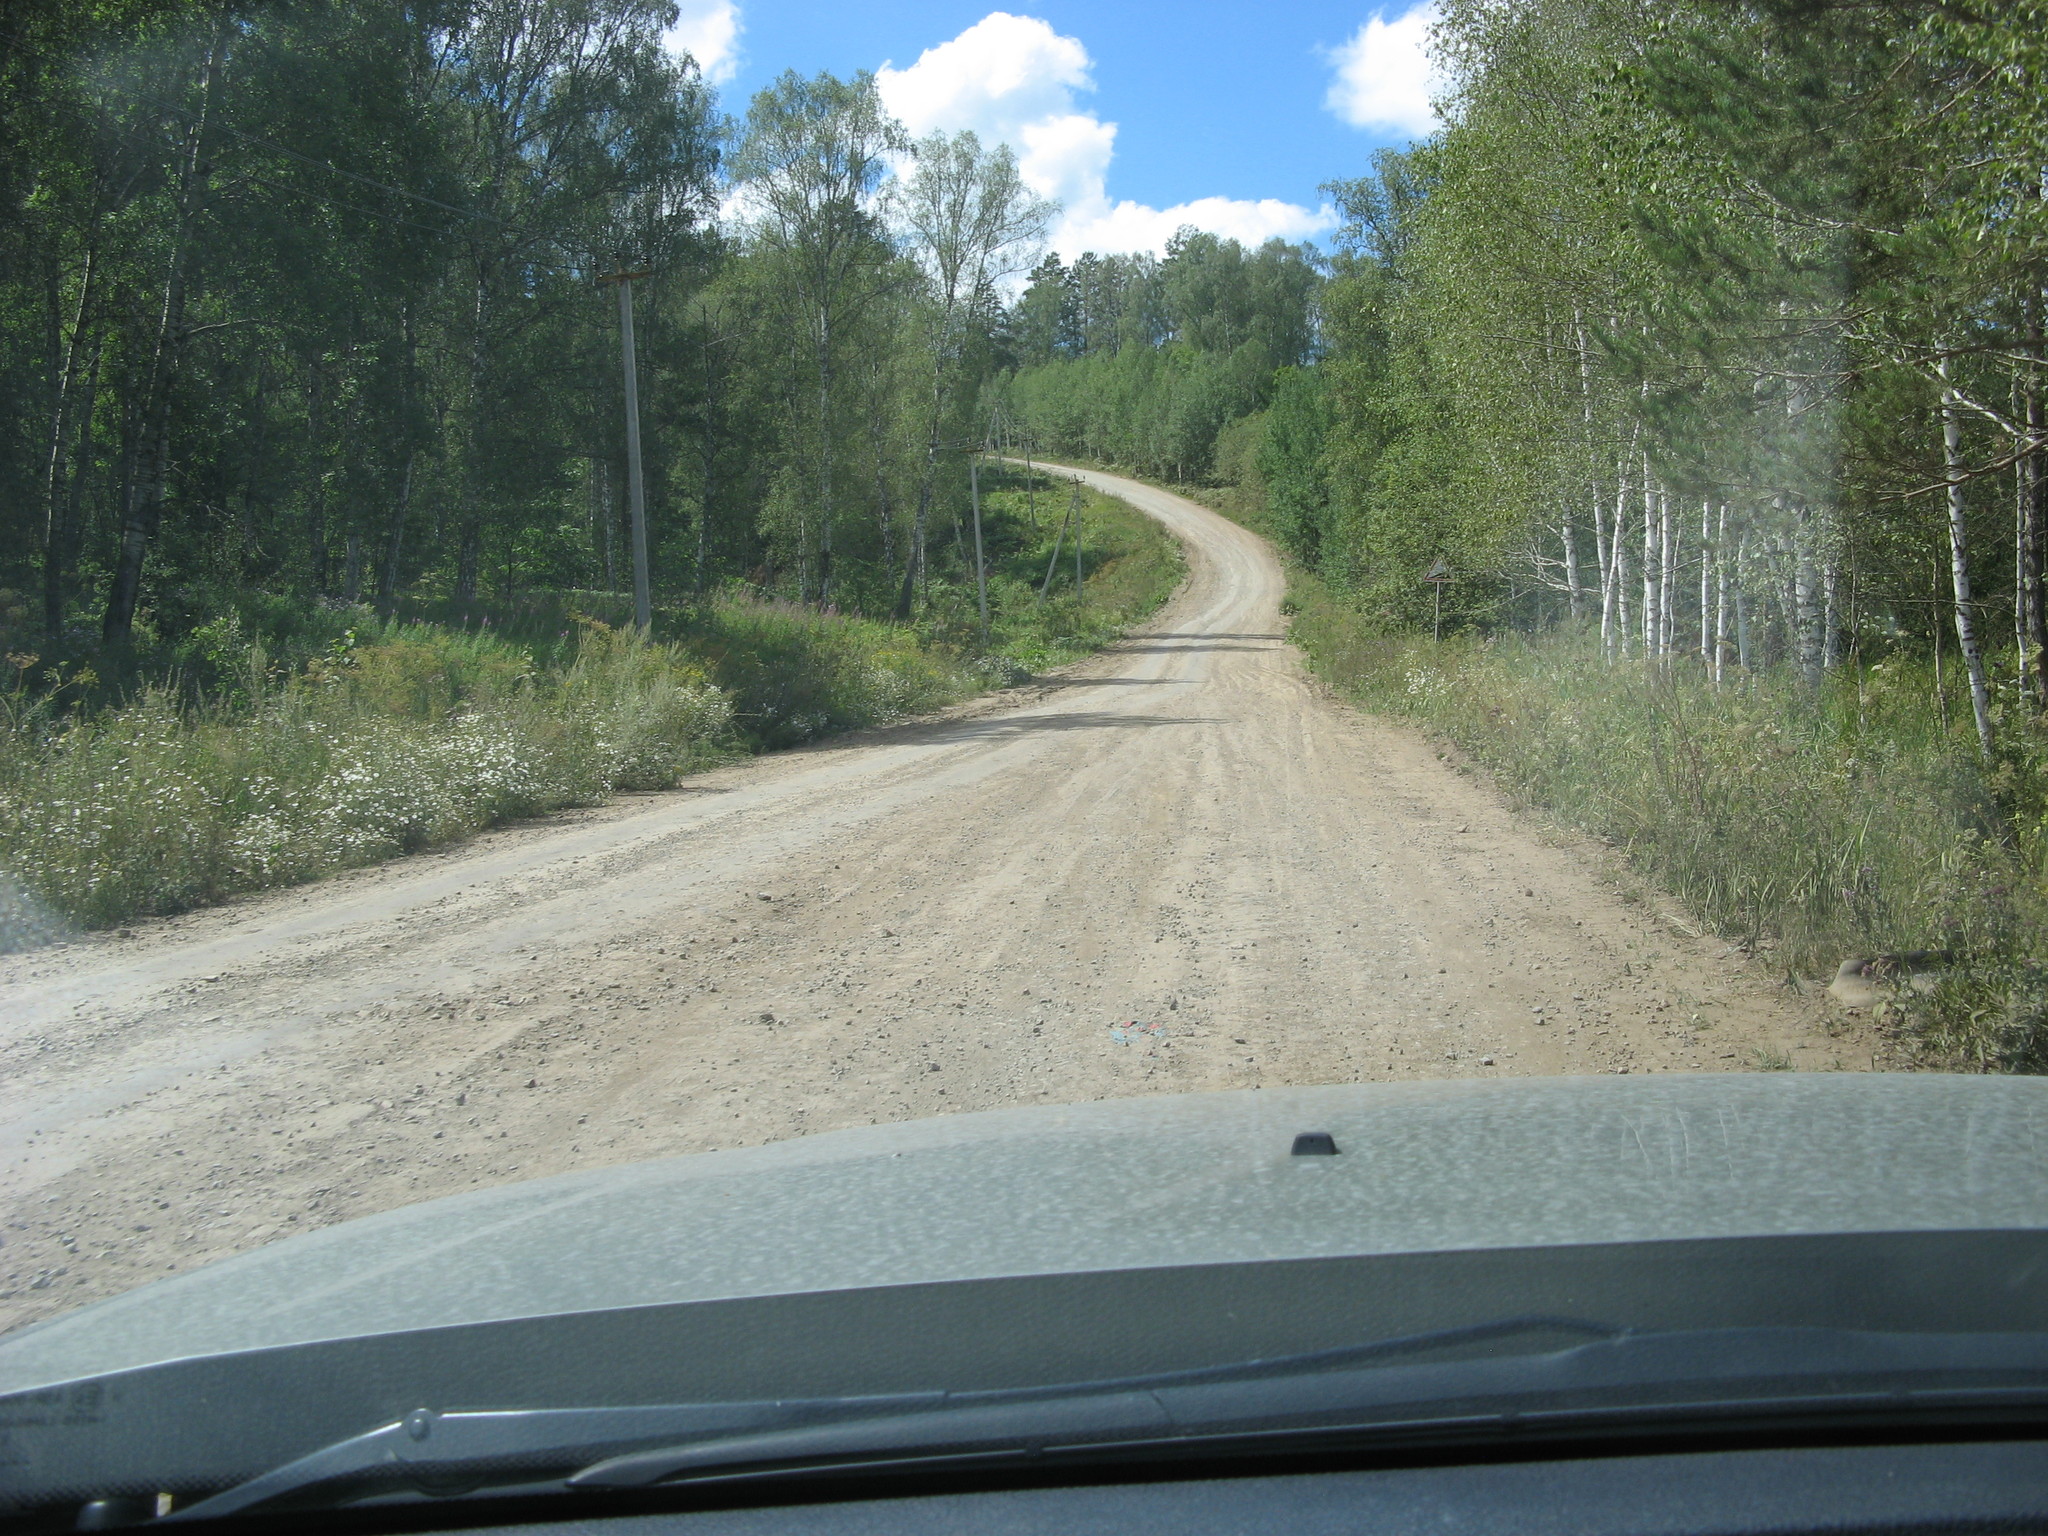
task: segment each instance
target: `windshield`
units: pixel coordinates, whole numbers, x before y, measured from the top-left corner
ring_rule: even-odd
[[[1563,1282],[1450,1287],[1442,1309],[1360,1305],[1332,1330],[1166,1333],[1114,1370],[1065,1345],[1056,1305],[981,1362],[783,1382],[769,1363],[617,1402],[322,1363],[364,1390],[303,1420],[291,1455],[434,1413],[1062,1386],[1545,1317],[1594,1331],[2010,1329],[1940,1317],[1926,1258],[2048,1217],[2030,1076],[2047,1066],[2048,536],[2040,41],[2016,12],[1451,0],[1386,11],[1312,3],[965,12],[734,0],[314,0],[306,4],[20,1],[0,21],[0,1395],[1,1400],[269,1350],[259,1405],[309,1389],[313,1345],[573,1316],[1013,1279],[1284,1264],[1620,1246],[1637,1255],[1596,1307]],[[1795,1299],[1760,1267],[1732,1310],[1644,1311],[1654,1244],[1885,1234],[1911,1240],[1885,1304]],[[172,1505],[263,1468],[148,1472]],[[2003,1251],[1957,1271],[1994,1290],[2032,1261]]]

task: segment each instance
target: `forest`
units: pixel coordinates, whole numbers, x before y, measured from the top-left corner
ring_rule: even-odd
[[[1314,324],[1296,351],[1248,357],[1149,316],[1107,335],[1097,291],[1145,291],[1143,261],[1067,273],[1062,360],[1015,376],[1017,414],[1059,447],[1211,482],[1210,498],[1268,531],[1296,561],[1294,634],[1325,674],[1372,706],[1415,715],[1533,801],[1606,838],[1713,927],[1823,976],[1845,956],[1917,952],[1942,969],[1936,1007],[1905,997],[1937,1057],[1960,1063],[2048,1066],[2042,969],[2048,793],[2044,322],[2048,290],[2048,30],[2039,6],[1943,0],[1638,4],[1628,0],[1446,0],[1433,35],[1445,92],[1441,132],[1326,188],[1346,221],[1314,288]]]
[[[315,4],[14,7],[0,160],[10,183],[3,263],[9,579],[51,645],[81,626],[108,643],[177,633],[247,588],[344,601],[442,598],[457,611],[533,588],[617,588],[628,556],[616,274],[633,271],[653,567],[662,590],[699,595],[733,575],[806,602],[894,610],[922,574],[930,517],[967,479],[961,449],[1005,265],[1042,236],[1047,208],[1023,190],[1008,152],[964,136],[912,147],[878,107],[871,80],[784,78],[730,122],[692,64],[660,46],[670,8],[653,0],[499,0],[463,6],[317,0]]]
[[[1962,0],[1444,1],[1434,31],[1442,129],[1342,172],[1325,190],[1342,223],[1326,250],[1183,230],[1161,254],[1048,250],[1055,209],[1026,187],[1010,150],[963,133],[913,142],[881,107],[872,77],[785,76],[730,113],[690,60],[663,49],[663,0],[22,0],[0,40],[0,625],[13,674],[7,780],[79,778],[76,797],[11,797],[0,836],[44,903],[103,922],[264,878],[263,826],[352,823],[326,800],[250,800],[243,769],[163,770],[218,813],[204,854],[120,853],[158,819],[142,789],[113,817],[87,745],[127,772],[180,730],[295,732],[293,710],[367,709],[443,735],[498,708],[529,758],[568,763],[544,790],[481,778],[433,814],[361,808],[362,837],[293,868],[431,842],[482,817],[668,778],[740,735],[769,746],[922,706],[1083,650],[1164,597],[1175,560],[1144,520],[1077,498],[1096,579],[1039,582],[1070,516],[1065,490],[1003,458],[1085,459],[1168,482],[1267,532],[1292,562],[1293,635],[1329,681],[1372,707],[1411,715],[1533,804],[1608,841],[1702,924],[1808,977],[1858,954],[1920,954],[1944,979],[1899,1001],[1932,1058],[1980,1066],[2048,1066],[2048,537],[2043,380],[2048,271],[2048,27],[2038,5]],[[631,545],[618,280],[632,278],[654,630],[630,625]],[[334,783],[350,747],[329,744],[278,781]],[[170,886],[112,873],[160,864],[203,871]]]
[[[1309,361],[1318,258],[1187,231],[1164,258],[1082,255],[1073,266],[1079,308],[1045,312],[1046,230],[1056,209],[1023,186],[1011,150],[964,133],[913,143],[882,109],[871,77],[783,77],[731,117],[689,59],[663,50],[664,0],[337,0],[239,6],[156,0],[38,4],[12,8],[0,129],[0,193],[17,213],[0,232],[0,494],[9,644],[48,658],[169,644],[260,594],[460,619],[531,593],[628,588],[630,530],[616,277],[632,281],[652,579],[659,594],[683,602],[738,588],[814,607],[909,621],[943,584],[966,580],[973,452],[1028,445],[998,382],[1020,367],[1020,403],[1040,363],[1126,352],[1143,377],[1104,370],[1092,454],[1202,475],[1216,429],[1262,404],[1276,367]],[[1138,413],[1130,396],[1171,390],[1172,404]]]
[[[2025,6],[1787,4],[1651,7],[1592,0],[1447,5],[1437,35],[1453,83],[1442,134],[1328,189],[1346,218],[1331,262],[1277,245],[1231,256],[1245,269],[1228,298],[1143,256],[1045,264],[1018,306],[1015,414],[1057,447],[1175,477],[1255,479],[1297,558],[1393,618],[1420,623],[1434,602],[1423,573],[1441,560],[1455,576],[1443,595],[1456,628],[1591,624],[1613,656],[1695,654],[1722,671],[1791,665],[1813,686],[1857,644],[1953,645],[1976,733],[1990,751],[1997,712],[1986,650],[2002,650],[2034,705],[2048,704],[2044,673],[2042,309],[2048,230],[2043,38]]]
[[[1165,598],[1180,570],[1170,539],[1119,504],[1001,463],[1015,433],[986,412],[981,385],[1007,361],[1008,291],[1042,252],[1052,206],[1023,187],[1011,150],[964,133],[913,142],[881,108],[872,76],[784,75],[729,114],[691,59],[666,48],[667,0],[23,0],[0,27],[0,618],[0,942],[122,920],[444,841],[496,820],[661,784],[708,762],[930,708],[1087,652]],[[621,289],[633,319],[652,627],[637,624]]]

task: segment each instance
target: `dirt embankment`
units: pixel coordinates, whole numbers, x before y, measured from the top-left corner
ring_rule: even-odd
[[[1618,898],[1600,851],[1519,821],[1489,788],[1451,771],[1417,734],[1319,697],[1283,636],[1280,570],[1265,544],[1220,516],[1158,489],[1091,472],[1086,478],[1166,522],[1188,544],[1190,581],[1147,630],[1062,676],[929,720],[719,771],[680,789],[491,834],[459,849],[0,963],[0,1328],[49,1314],[298,1230],[490,1182],[948,1111],[1150,1092],[1424,1076],[1867,1066],[1867,1053],[1742,958]]]

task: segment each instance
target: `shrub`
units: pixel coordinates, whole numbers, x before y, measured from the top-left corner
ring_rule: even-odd
[[[2011,721],[2009,761],[1987,776],[1959,722],[1942,722],[1925,674],[1899,658],[1857,676],[1848,668],[1816,699],[1790,677],[1747,676],[1717,689],[1695,664],[1606,663],[1591,644],[1568,635],[1445,639],[1386,633],[1312,575],[1295,572],[1290,591],[1299,611],[1291,633],[1325,679],[1369,707],[1414,718],[1486,766],[1507,789],[1567,824],[1604,836],[1718,933],[1774,948],[1784,966],[1829,976],[1845,956],[1932,949],[1957,957],[1930,996],[1903,995],[1889,1011],[1926,1059],[1956,1065],[2032,1070],[2048,1067],[2048,987],[2042,979],[2044,848],[2032,800],[2002,781],[2035,782],[2033,737]]]
[[[656,788],[732,750],[730,704],[687,655],[594,627],[568,669],[556,677],[508,679],[498,667],[490,690],[439,681],[422,691],[420,658],[434,649],[416,639],[347,649],[279,684],[256,649],[244,661],[256,695],[242,707],[185,704],[169,687],[145,688],[125,705],[71,718],[17,692],[0,724],[0,864],[19,890],[16,905],[93,926],[192,906],[243,890],[301,880],[456,838],[498,821],[599,799],[617,788]],[[33,937],[35,925],[24,914],[12,923],[14,942]]]

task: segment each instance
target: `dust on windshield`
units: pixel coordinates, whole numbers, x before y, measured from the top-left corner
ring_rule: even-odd
[[[0,46],[0,653],[0,1329],[17,1326],[315,1228],[482,1186],[931,1116],[1216,1089],[1541,1075],[2040,1067],[2044,660],[2042,44],[2018,13],[1459,0],[1344,24],[1284,6],[1122,36],[1005,11],[903,37],[852,14],[811,35],[731,0],[473,0],[434,5],[12,4]]]

